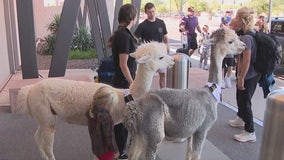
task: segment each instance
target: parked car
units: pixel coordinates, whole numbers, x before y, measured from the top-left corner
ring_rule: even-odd
[[[282,46],[282,49],[284,49],[284,17],[278,17],[276,18],[272,18],[271,21],[271,32],[276,38]],[[284,65],[284,54],[282,50],[282,56],[281,65]]]

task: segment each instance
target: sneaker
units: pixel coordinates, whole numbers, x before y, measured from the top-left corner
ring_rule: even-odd
[[[168,141],[173,141],[177,138],[174,137],[171,137],[165,136],[165,139]]]
[[[208,65],[206,65],[202,68],[205,70],[208,70],[209,69]]]
[[[188,139],[186,138],[175,138],[173,141],[173,143],[183,143]]]
[[[223,81],[222,80],[221,89],[225,89],[226,87],[225,86],[225,82]]]
[[[128,159],[128,155],[126,153],[122,153],[118,158],[119,160],[123,160]]]
[[[202,63],[199,63],[199,68],[202,68]]]
[[[234,139],[240,142],[256,142],[256,139],[255,132],[250,133],[245,131],[240,134],[238,134],[234,135]]]
[[[168,141],[172,141],[174,143],[182,143],[186,141],[188,139],[186,138],[182,138],[168,137],[166,135],[165,139]]]
[[[241,118],[237,117],[237,118],[233,120],[229,120],[229,125],[232,127],[239,128],[243,128],[245,124],[243,120]]]
[[[231,88],[232,87],[231,82],[231,78],[226,76],[224,79],[226,89],[227,88]]]

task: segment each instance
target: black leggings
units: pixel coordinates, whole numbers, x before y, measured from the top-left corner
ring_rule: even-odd
[[[236,97],[237,99],[238,111],[237,115],[241,118],[242,118],[245,123],[245,128],[244,126],[245,131],[250,132],[250,133],[254,132],[253,111],[252,113],[251,105],[252,106],[251,100],[254,93],[256,89],[257,84],[260,78],[260,75],[255,76],[255,77],[245,80],[244,83],[245,90],[239,90],[237,89]]]
[[[115,137],[118,149],[120,154],[124,153],[126,148],[128,132],[127,130],[122,123],[120,123],[116,125],[115,124],[114,129]],[[118,88],[129,88],[129,84],[127,80],[125,78],[121,78],[114,76],[113,83],[113,87]],[[132,74],[134,75],[136,74]],[[132,76],[134,77],[136,76]]]
[[[118,148],[120,154],[124,153],[124,152],[126,148],[126,147],[128,132],[127,130],[122,123],[120,123],[114,126],[115,137]]]

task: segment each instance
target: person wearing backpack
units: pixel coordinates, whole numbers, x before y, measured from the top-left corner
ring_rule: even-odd
[[[255,33],[253,16],[254,12],[253,10],[246,7],[241,7],[243,8],[238,9],[235,19],[236,19],[236,23],[234,29],[238,32],[239,30],[243,30],[244,34],[240,36],[241,41],[245,43],[246,46],[244,51],[238,56],[237,65],[237,86],[236,97],[238,109],[237,118],[229,121],[229,125],[233,127],[240,128],[244,128],[244,131],[239,134],[234,135],[234,139],[240,142],[255,142],[256,140],[254,125],[253,118],[253,113],[251,108],[252,104],[251,100],[254,93],[257,85],[260,78],[260,74],[255,70],[253,63],[255,61],[256,53],[256,42],[252,36],[245,33],[251,32]]]

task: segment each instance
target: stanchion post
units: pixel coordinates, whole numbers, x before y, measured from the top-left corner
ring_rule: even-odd
[[[260,151],[259,160],[284,160],[284,107],[284,89],[278,89],[269,94],[267,99],[266,108],[264,119],[264,127]]]
[[[173,57],[175,61],[175,63],[173,67],[168,69],[167,71],[166,86],[169,88],[182,89],[186,89],[189,87],[188,84],[188,77],[190,64],[189,60],[189,56],[182,53],[176,53],[178,54],[174,54]]]

